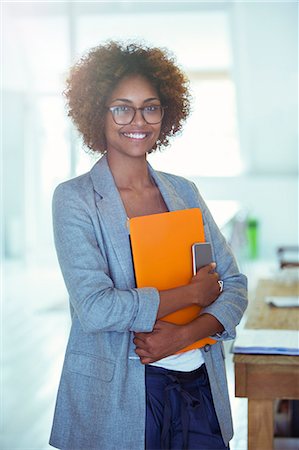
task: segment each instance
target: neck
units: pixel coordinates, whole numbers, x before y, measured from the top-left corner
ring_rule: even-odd
[[[139,190],[147,187],[152,184],[148,168],[147,161],[145,156],[133,158],[129,158],[125,156],[121,158],[116,158],[108,152],[107,155],[107,160],[115,182],[118,189],[130,189]]]

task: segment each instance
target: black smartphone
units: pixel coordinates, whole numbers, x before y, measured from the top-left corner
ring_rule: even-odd
[[[203,243],[194,243],[192,246],[192,257],[193,271],[193,275],[195,275],[200,268],[205,266],[213,262],[212,249],[211,245],[208,241]]]

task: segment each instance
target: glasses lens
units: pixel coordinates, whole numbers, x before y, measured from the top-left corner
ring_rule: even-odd
[[[152,105],[144,108],[143,109],[143,116],[146,122],[150,124],[155,124],[160,123],[163,117],[164,111],[162,107],[157,105]]]
[[[132,120],[135,112],[134,108],[133,108],[129,106],[115,106],[110,109],[113,115],[114,120],[117,124],[122,125],[129,124]]]

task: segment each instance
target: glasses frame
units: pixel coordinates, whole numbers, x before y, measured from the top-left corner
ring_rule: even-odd
[[[134,110],[134,113],[132,118],[130,122],[126,123],[118,123],[115,118],[113,112],[114,109],[120,106],[118,104],[117,106],[113,106],[107,107],[105,108],[110,111],[113,119],[116,124],[119,125],[128,125],[132,123],[136,115],[137,110],[138,111],[141,111],[141,114],[143,119],[147,124],[151,125],[155,125],[161,123],[163,119],[164,115],[164,110],[167,108],[160,105],[151,105],[154,106],[159,107],[161,110],[161,119],[157,122],[149,122],[145,119],[144,114],[144,110],[149,106],[141,107],[137,108],[130,105],[125,105]]]

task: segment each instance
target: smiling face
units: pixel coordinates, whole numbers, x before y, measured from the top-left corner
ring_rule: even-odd
[[[126,125],[119,125],[115,123],[111,111],[107,111],[105,123],[105,133],[107,145],[107,154],[118,156],[145,157],[146,153],[152,149],[159,137],[161,128],[161,123],[155,124],[148,124],[144,119],[140,110],[137,110],[135,115],[131,123]],[[132,75],[122,79],[116,86],[108,100],[107,107],[119,107],[123,108],[127,106],[137,108],[141,108],[161,105],[156,89],[151,84],[147,79],[139,75]]]

